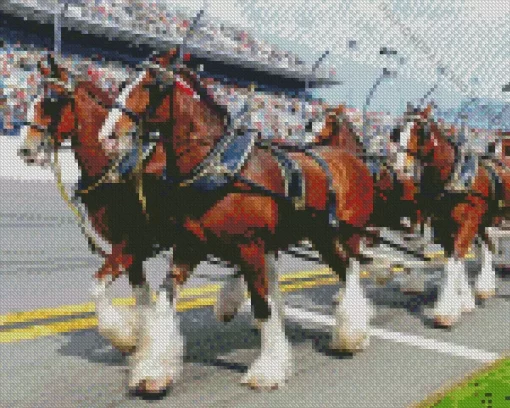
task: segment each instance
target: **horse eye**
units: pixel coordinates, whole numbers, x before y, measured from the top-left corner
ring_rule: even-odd
[[[400,141],[400,130],[398,129],[394,129],[391,134],[390,138],[392,142],[396,142],[395,143]]]

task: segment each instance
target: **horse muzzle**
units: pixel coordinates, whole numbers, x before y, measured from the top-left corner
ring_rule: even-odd
[[[30,165],[47,166],[50,162],[48,155],[43,152],[39,151],[35,151],[28,148],[25,147],[18,149],[17,154],[26,164]]]

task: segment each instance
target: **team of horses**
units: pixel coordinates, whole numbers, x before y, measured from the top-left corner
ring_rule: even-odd
[[[323,259],[347,286],[339,294],[330,346],[333,350],[353,352],[368,347],[370,319],[374,311],[360,284],[361,241],[381,239],[370,227],[400,228],[401,217],[409,217],[415,225],[430,218],[436,241],[444,247],[447,258],[444,279],[434,311],[435,323],[446,327],[455,323],[463,311],[471,311],[476,304],[463,261],[476,236],[481,237],[484,262],[475,287],[479,296],[486,299],[495,292],[495,276],[485,228],[500,222],[508,205],[509,170],[501,166],[481,165],[469,190],[454,193],[446,188],[455,167],[456,146],[432,118],[432,106],[407,112],[404,126],[395,130],[392,137],[398,148],[395,164],[366,154],[342,106],[328,111],[324,127],[311,144],[261,143],[252,129],[235,130],[226,108],[219,106],[203,87],[196,73],[180,63],[178,49],[156,55],[137,72],[137,78],[123,85],[114,99],[88,80],[71,81],[70,74],[50,56],[38,65],[44,80],[44,93],[33,101],[22,135],[25,142],[19,152],[26,162],[42,165],[51,163],[51,155],[68,139],[82,173],[76,193],[86,207],[89,219],[95,230],[113,245],[97,275],[94,291],[99,332],[123,352],[130,353],[129,389],[144,395],[162,393],[180,377],[184,348],[176,308],[178,289],[209,253],[228,262],[240,272],[221,289],[214,312],[223,321],[231,320],[243,302],[246,282],[255,319],[260,322],[261,352],[241,381],[253,387],[273,389],[283,385],[292,372],[292,351],[284,332],[282,307],[275,264],[280,251],[303,239],[311,241]],[[154,304],[143,270],[143,261],[170,247],[174,256]],[[124,272],[129,278],[137,302],[134,309],[113,309],[106,296],[107,286]]]

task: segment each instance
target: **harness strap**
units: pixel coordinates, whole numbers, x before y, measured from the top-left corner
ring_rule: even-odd
[[[48,127],[34,123],[26,121],[20,122],[21,125],[29,127],[41,132],[44,133],[49,131]]]
[[[115,102],[110,107],[110,109],[117,109],[119,110],[130,118],[131,120],[137,124],[139,124],[141,120],[140,115],[139,115],[126,107]]]
[[[76,218],[81,228],[82,232],[85,236],[92,251],[104,258],[108,257],[108,252],[104,249],[101,246],[91,232],[87,231],[87,225],[86,216],[78,207],[74,198],[70,198],[65,189],[62,179],[61,170],[58,158],[58,150],[56,150],[54,156],[54,163],[51,167],[55,177],[58,188],[63,199],[72,211]]]
[[[220,140],[211,150],[204,160],[191,170],[191,176],[187,178],[182,178],[179,180],[171,180],[177,182],[178,182],[181,187],[193,185],[192,184],[207,173],[221,173],[223,174],[230,173],[225,166],[220,166],[220,159],[221,155],[225,150],[227,146],[231,143],[235,137],[235,133],[228,131],[222,136]]]
[[[306,150],[304,154],[312,158],[321,168],[326,175],[328,191],[328,197],[327,208],[328,214],[329,224],[334,227],[339,227],[339,222],[336,212],[337,202],[336,192],[334,191],[333,184],[333,178],[328,165],[326,161],[316,152],[312,150]]]
[[[305,186],[304,179],[301,167],[296,161],[289,157],[288,153],[281,149],[275,145],[271,145],[270,150],[273,156],[277,160],[283,176],[285,184],[285,195],[291,198],[292,201],[296,210],[304,210],[306,205],[305,194]]]
[[[480,164],[486,169],[489,174],[491,181],[492,186],[492,190],[494,198],[497,202],[497,208],[504,208],[503,191],[503,181],[499,175],[492,166],[489,162],[483,160]]]

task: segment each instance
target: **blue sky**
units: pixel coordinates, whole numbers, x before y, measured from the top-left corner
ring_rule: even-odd
[[[327,90],[317,91],[313,93],[333,103],[347,102],[360,108],[363,104],[366,94],[384,67],[399,71],[396,78],[383,82],[371,102],[371,109],[398,113],[404,110],[407,101],[416,102],[436,82],[438,65],[445,68],[445,74],[432,99],[443,109],[457,106],[461,100],[476,96],[510,102],[510,93],[501,93],[501,86],[510,81],[510,1],[502,0],[374,0],[370,1],[318,0],[159,0],[172,6],[187,10],[191,13],[205,7],[207,16],[245,28],[256,37],[277,45],[281,48],[295,52],[311,65],[327,48],[331,53],[326,60],[337,72],[344,84]],[[398,57],[381,56],[378,51],[383,45],[398,50]],[[356,47],[349,49],[348,42],[356,40]]]

